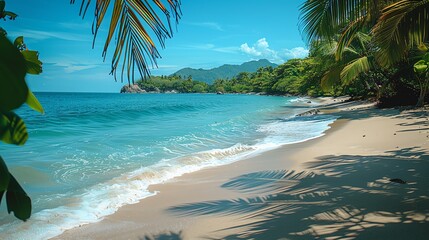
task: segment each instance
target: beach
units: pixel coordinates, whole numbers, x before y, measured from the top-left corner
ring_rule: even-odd
[[[429,211],[429,124],[427,109],[406,110],[390,109],[376,109],[366,102],[341,103],[325,100],[325,107],[319,107],[320,111],[335,115],[339,117],[321,137],[303,142],[285,145],[279,148],[250,156],[243,160],[222,166],[209,168],[186,174],[163,183],[150,186],[148,191],[157,192],[155,196],[146,198],[135,204],[127,205],[96,223],[86,224],[66,231],[55,239],[278,239],[423,239],[428,235]]]

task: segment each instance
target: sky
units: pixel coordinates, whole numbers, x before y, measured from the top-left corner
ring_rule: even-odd
[[[173,38],[167,40],[164,50],[158,43],[158,49],[162,57],[157,62],[159,68],[151,69],[151,75],[169,75],[182,68],[187,67],[208,69],[227,64],[240,64],[251,60],[266,59],[279,65],[290,58],[301,58],[308,55],[308,50],[298,29],[299,6],[304,0],[182,0],[181,10],[183,14],[173,33]],[[54,0],[22,1],[6,0],[6,10],[19,14],[15,21],[1,21],[0,26],[6,30],[11,41],[18,36],[23,36],[28,49],[39,51],[39,57],[43,64],[43,73],[39,75],[28,75],[27,81],[31,89],[36,92],[118,92],[125,83],[116,82],[113,76],[109,75],[111,68],[110,63],[114,46],[110,46],[105,62],[101,56],[108,25],[105,21],[95,42],[94,48],[92,48],[93,37],[91,29],[93,17],[94,5],[90,5],[88,12],[84,19],[79,16],[80,0],[71,6],[69,0]],[[106,21],[111,17],[107,14]]]

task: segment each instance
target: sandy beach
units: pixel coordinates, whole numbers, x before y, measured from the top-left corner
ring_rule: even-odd
[[[411,110],[377,109],[365,102],[340,103],[326,100],[321,110],[339,117],[323,137],[278,148],[229,165],[211,168],[184,175],[166,183],[152,186],[150,190],[158,193],[154,196],[144,199],[138,203],[122,207],[114,214],[106,217],[100,222],[86,225],[66,231],[56,239],[281,239],[425,239],[429,233],[429,113],[424,109]]]

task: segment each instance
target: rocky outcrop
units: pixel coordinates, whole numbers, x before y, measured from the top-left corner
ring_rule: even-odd
[[[308,116],[316,115],[320,113],[320,110],[318,109],[313,109],[296,115],[297,117]]]
[[[120,93],[146,93],[146,91],[141,89],[137,84],[133,84],[133,85],[128,84],[124,86],[123,86],[120,91]]]

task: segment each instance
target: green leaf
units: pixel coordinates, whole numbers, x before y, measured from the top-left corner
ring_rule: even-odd
[[[426,53],[423,57],[422,59],[427,63],[425,64],[429,64],[429,53]]]
[[[23,189],[19,184],[12,174],[10,174],[10,181],[8,189],[6,193],[7,209],[9,214],[14,211],[15,218],[16,217],[21,220],[26,221],[31,215],[31,211],[32,207],[31,204],[31,200]]]
[[[23,55],[26,61],[27,73],[32,74],[40,74],[42,71],[42,62],[39,60],[38,55],[39,55],[37,51],[27,50],[23,50],[25,51],[21,51],[22,55]]]
[[[42,114],[44,114],[44,110],[42,106],[34,94],[29,89],[28,97],[26,102],[29,107],[38,112]]]
[[[429,50],[427,45],[424,43],[420,43],[417,47],[420,51],[425,52],[427,52]]]
[[[5,36],[0,36],[0,97],[0,111],[5,112],[10,111],[17,108],[23,104],[27,100],[28,89],[27,85],[25,81],[26,69],[26,64],[25,60],[23,56],[20,52]]]
[[[4,11],[5,5],[5,1],[4,0],[0,0],[0,13]]]
[[[9,16],[10,21],[11,20],[15,20],[18,15],[12,12],[8,11],[4,11],[3,13],[4,17],[7,16]]]
[[[23,49],[21,48],[25,49],[25,46],[23,36],[21,36],[17,37],[14,41],[14,44],[16,48],[21,49]]]
[[[1,157],[0,155],[0,192],[2,192],[6,190],[9,184],[9,172],[7,167],[5,163]],[[0,200],[0,204],[1,202],[1,198],[2,194],[1,193]]]
[[[426,61],[425,60],[422,60],[418,61],[418,62],[414,64],[414,72],[418,74],[418,75],[422,75],[422,74],[426,73],[426,72],[428,69],[428,65]]]
[[[7,33],[4,29],[0,27],[0,36],[6,36],[7,34]]]
[[[1,204],[1,203],[3,196],[5,192],[6,191],[0,191],[0,206]]]
[[[371,67],[371,65],[369,61],[367,56],[363,56],[363,57],[358,58],[351,61],[344,67],[340,74],[341,81],[342,81],[344,85],[350,84],[353,80],[357,78],[361,73],[369,71]]]
[[[321,80],[321,86],[323,91],[328,92],[332,90],[333,90],[333,86],[340,81],[340,73],[343,68],[343,66],[342,65],[338,65],[333,67],[328,71],[327,72],[326,71]]]
[[[28,138],[28,136],[27,130],[25,124],[21,118],[19,116],[12,112],[5,112],[0,114],[0,140],[1,140],[6,143],[18,145],[24,145]]]

